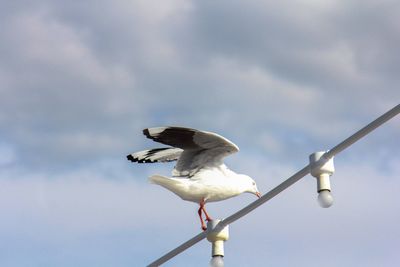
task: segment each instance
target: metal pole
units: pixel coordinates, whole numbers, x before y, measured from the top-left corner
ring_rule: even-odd
[[[215,227],[217,231],[232,223],[242,217],[246,215],[255,209],[268,201],[295,183],[305,176],[310,173],[310,168],[320,165],[321,166],[334,156],[347,148],[380,126],[400,113],[400,104],[399,104],[352,135],[331,149],[322,156],[321,159],[316,162],[311,166],[309,164],[273,189],[266,193],[259,199],[251,203],[247,206],[223,220]],[[207,232],[203,232],[174,249],[147,266],[152,267],[159,266],[180,253],[207,237]]]
[[[196,236],[177,247],[155,261],[149,264],[148,267],[155,267],[159,266],[167,261],[185,250],[190,247],[207,237],[207,232],[204,231]]]
[[[354,143],[380,126],[400,113],[400,104],[399,104],[376,119],[343,141],[328,151],[323,157],[327,159],[331,158],[353,144]]]

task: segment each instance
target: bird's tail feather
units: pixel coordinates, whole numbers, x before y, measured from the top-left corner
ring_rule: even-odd
[[[153,176],[149,177],[149,181],[150,183],[159,185],[170,190],[176,188],[179,184],[179,182],[175,179],[159,175],[151,175]]]
[[[127,155],[127,159],[133,162],[144,163],[165,162],[173,161],[178,159],[181,154],[183,150],[179,148],[169,147],[165,148],[158,148],[141,151]]]

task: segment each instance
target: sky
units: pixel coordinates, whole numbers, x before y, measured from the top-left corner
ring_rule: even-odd
[[[225,160],[232,170],[252,176],[263,194],[308,164],[308,155],[316,151],[327,150],[399,103],[400,35],[400,1],[305,1],[190,1],[176,0],[154,1],[112,1],[2,0],[0,13],[0,265],[9,267],[42,266],[144,266],[201,232],[196,203],[185,202],[163,188],[148,183],[147,177],[153,174],[169,175],[174,164],[135,165],[125,159],[128,153],[159,146],[141,134],[143,128],[168,125],[183,126],[219,133],[238,145],[241,151]],[[337,156],[335,162],[336,171],[331,180],[334,204],[329,210],[318,207],[315,177],[307,176],[269,202],[230,226],[230,238],[225,245],[225,266],[396,266],[400,261],[400,217],[397,193],[400,187],[400,118],[396,117]],[[211,252],[210,244],[204,240],[168,262],[164,266],[208,266]],[[250,193],[222,202],[208,204],[208,211],[215,218],[224,218],[255,200]]]

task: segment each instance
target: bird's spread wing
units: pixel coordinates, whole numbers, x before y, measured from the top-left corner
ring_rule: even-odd
[[[239,148],[233,143],[227,139],[219,135],[214,133],[187,128],[179,127],[156,127],[142,130],[145,136],[157,142],[172,146],[183,150],[179,158],[176,166],[173,172],[173,176],[191,176],[200,169],[205,166],[212,165],[217,165],[221,164],[224,157],[239,151]]]

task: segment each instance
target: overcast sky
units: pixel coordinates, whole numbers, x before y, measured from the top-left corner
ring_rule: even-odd
[[[144,266],[200,232],[196,204],[183,201],[163,188],[147,183],[147,176],[157,173],[168,175],[174,165],[134,165],[125,159],[126,154],[155,146],[140,133],[143,127],[177,125],[217,132],[236,143],[242,150],[226,160],[229,168],[253,176],[263,194],[308,164],[308,154],[330,148],[400,102],[400,1],[194,1],[175,0],[155,1],[55,1],[0,1],[0,265],[13,267],[32,266]],[[315,178],[307,176],[275,199],[231,225],[225,260],[227,266],[396,266],[400,261],[400,202],[397,196],[400,186],[400,118],[395,118],[335,158],[336,172],[332,178],[332,187],[335,203],[330,209],[318,207]],[[207,266],[210,259],[210,243],[203,241],[169,262],[164,266]],[[209,213],[216,218],[224,218],[255,200],[253,195],[246,194],[227,201],[208,205]]]

